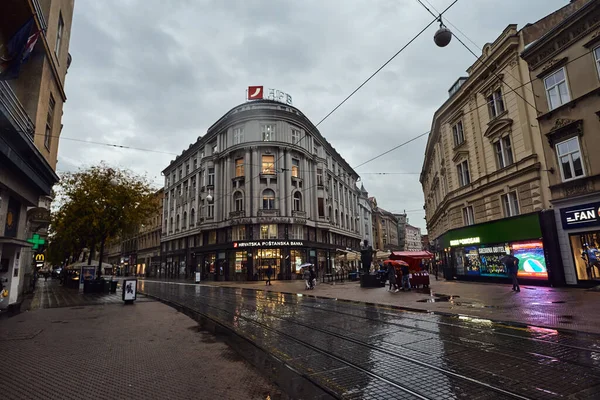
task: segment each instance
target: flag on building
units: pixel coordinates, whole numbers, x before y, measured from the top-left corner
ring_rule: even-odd
[[[34,26],[34,20],[32,16],[28,21],[23,24],[10,40],[7,45],[0,46],[0,80],[6,80],[15,79],[18,77],[23,58],[30,42],[30,38],[33,36],[31,33]],[[31,51],[36,42],[32,42]],[[27,56],[31,53],[29,52],[26,56]]]

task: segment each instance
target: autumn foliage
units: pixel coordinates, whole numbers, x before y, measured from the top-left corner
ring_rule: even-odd
[[[122,237],[135,232],[156,213],[157,205],[153,189],[145,179],[126,170],[114,169],[103,164],[73,173],[65,173],[56,191],[58,195],[57,202],[58,208],[53,212],[51,226],[51,240],[49,250],[49,259],[56,264],[61,264],[67,257],[76,258],[84,248],[94,249],[99,246],[100,271],[105,243],[112,238]]]

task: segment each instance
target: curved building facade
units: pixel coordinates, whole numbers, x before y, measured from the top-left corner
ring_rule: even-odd
[[[203,279],[232,280],[250,280],[263,279],[270,265],[273,272],[272,279],[295,279],[301,265],[308,262],[315,264],[322,274],[333,270],[336,250],[358,249],[360,240],[358,210],[357,174],[325,139],[314,125],[296,107],[269,100],[246,102],[230,110],[192,144],[165,169],[165,197],[163,214],[162,265],[167,276],[188,276],[200,271]]]

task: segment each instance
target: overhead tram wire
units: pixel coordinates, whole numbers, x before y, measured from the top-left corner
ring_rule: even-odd
[[[98,145],[129,150],[132,150],[146,152],[162,154],[178,156],[181,153],[163,152],[163,151],[133,147],[105,142],[90,141],[86,140],[56,135],[50,135],[51,138],[56,138],[60,140],[67,140],[90,144]],[[576,57],[565,62],[564,65],[568,65],[594,52],[594,48]],[[543,79],[536,77],[517,86],[508,90],[507,93],[513,92],[537,80]],[[38,136],[47,136],[43,133],[23,133],[27,135]],[[487,102],[485,102],[472,109],[473,111],[483,107],[487,106]]]
[[[454,30],[462,35],[467,40],[471,43],[478,49],[482,51],[484,50],[468,36],[449,20],[446,18],[444,18],[444,22],[451,26]],[[422,0],[425,1],[435,12],[439,13],[437,9],[427,0]],[[510,76],[516,80],[518,80],[510,71],[506,71]],[[528,87],[525,88],[533,94],[534,94],[532,89]],[[427,10],[432,14],[431,11]],[[420,3],[420,0],[416,0],[419,1]],[[423,5],[422,2],[421,5]]]
[[[522,99],[528,104],[539,114],[540,112],[535,105],[531,103],[514,89],[506,82],[503,79],[495,70],[491,70],[492,74],[502,82],[509,88],[518,96]],[[480,59],[480,57],[474,52],[456,35],[454,35],[459,42],[476,58],[477,62],[481,62],[484,66],[489,67],[489,65],[485,59]],[[435,13],[434,13],[420,0],[416,1],[423,6],[429,13],[435,17]],[[442,23],[442,13],[438,17],[439,22]]]

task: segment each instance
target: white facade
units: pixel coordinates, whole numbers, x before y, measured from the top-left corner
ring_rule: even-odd
[[[421,229],[408,224],[406,224],[405,232],[406,242],[406,251],[421,251],[422,249],[421,233]]]
[[[363,185],[361,185],[358,201],[359,209],[358,207],[359,215],[359,229],[361,240],[367,240],[369,244],[373,245],[373,233],[372,208],[370,203],[368,199],[368,193],[365,189]]]

